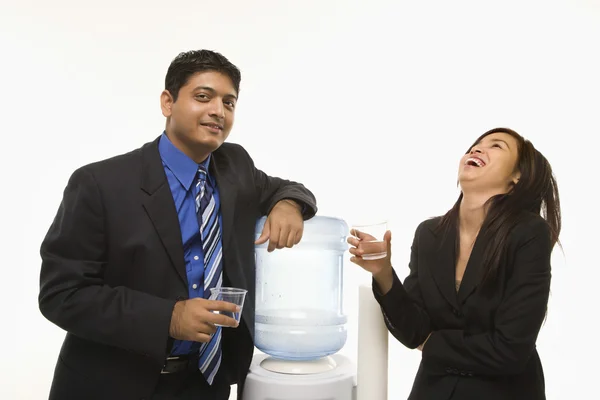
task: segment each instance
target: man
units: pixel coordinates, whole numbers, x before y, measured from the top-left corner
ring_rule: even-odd
[[[268,243],[269,251],[293,246],[301,240],[304,220],[316,215],[316,202],[312,193],[300,184],[267,175],[255,167],[251,158],[241,146],[225,142],[233,125],[240,80],[240,71],[220,53],[202,50],[179,54],[170,65],[161,99],[162,114],[166,117],[166,130],[155,140],[134,151],[76,169],[70,178],[57,214],[41,246],[42,265],[40,283],[39,307],[44,316],[67,332],[55,370],[49,399],[173,399],[228,400],[231,384],[237,383],[239,399],[253,352],[255,279],[254,244]],[[211,287],[232,286],[248,290],[239,327],[234,319],[213,311],[236,311],[235,305],[208,299]],[[266,214],[267,222],[258,241],[254,236],[255,222]]]

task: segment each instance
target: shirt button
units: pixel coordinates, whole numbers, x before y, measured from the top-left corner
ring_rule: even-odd
[[[197,284],[193,284],[192,287],[193,289],[197,289],[198,285]]]
[[[200,258],[198,256],[194,256],[194,260],[198,260]]]

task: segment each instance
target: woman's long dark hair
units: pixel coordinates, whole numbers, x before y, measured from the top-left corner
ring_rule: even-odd
[[[561,229],[561,218],[560,203],[556,180],[548,161],[531,143],[516,132],[507,128],[495,128],[486,132],[478,138],[468,151],[485,137],[493,133],[501,132],[511,135],[518,143],[518,156],[517,167],[520,172],[520,178],[508,193],[493,196],[486,203],[487,213],[480,231],[486,235],[489,239],[487,247],[484,251],[482,269],[482,280],[486,287],[494,281],[503,256],[506,252],[510,232],[519,222],[525,211],[541,214],[551,229],[552,247],[558,242]],[[458,229],[459,208],[463,197],[462,192],[453,207],[442,217],[438,228],[443,231],[450,229]]]

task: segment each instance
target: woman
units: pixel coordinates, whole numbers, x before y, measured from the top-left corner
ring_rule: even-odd
[[[422,357],[409,400],[527,399],[531,400],[546,399],[543,371],[536,347],[536,340],[546,314],[551,278],[550,256],[561,229],[559,197],[555,180],[548,162],[532,144],[511,129],[497,128],[484,133],[461,159],[458,177],[461,193],[455,205],[443,216],[424,221],[417,227],[411,250],[410,273],[402,284],[391,264],[391,232],[387,232],[382,246],[387,246],[387,258],[367,261],[361,258],[367,249],[369,234],[354,231],[348,241],[351,245],[351,261],[373,274],[373,292],[381,307],[387,327],[396,339],[409,348],[422,350]]]

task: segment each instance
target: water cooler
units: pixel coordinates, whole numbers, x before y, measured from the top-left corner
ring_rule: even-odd
[[[369,286],[360,287],[358,368],[346,357],[337,353],[347,341],[347,318],[343,310],[343,282],[344,254],[348,249],[347,239],[349,228],[345,221],[332,217],[316,216],[304,223],[303,239],[291,249],[283,249],[267,252],[267,243],[256,246],[255,346],[264,354],[255,354],[246,381],[243,400],[387,400],[387,332],[380,311]],[[264,216],[256,224],[256,238],[260,237],[265,221]]]

